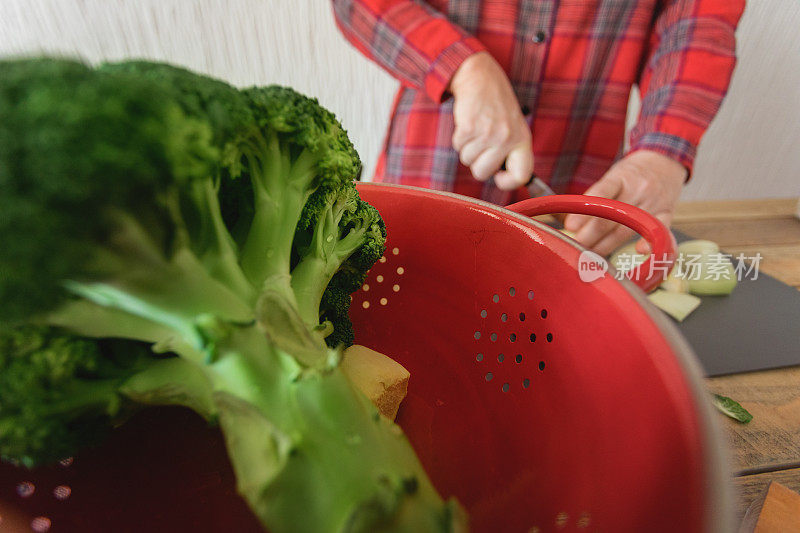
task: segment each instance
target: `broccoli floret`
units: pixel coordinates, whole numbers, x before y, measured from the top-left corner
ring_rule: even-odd
[[[157,322],[194,332],[197,309],[235,320],[252,320],[252,309],[229,294],[228,288],[212,279],[193,253],[181,211],[181,194],[208,179],[220,154],[210,143],[212,132],[210,123],[187,116],[156,82],[130,75],[97,72],[73,62],[61,60],[19,61],[0,65],[0,139],[11,141],[1,143],[0,166],[13,169],[2,176],[3,193],[0,205],[6,211],[0,225],[5,245],[0,261],[2,302],[0,319],[15,320],[57,308],[70,292],[109,307],[115,307],[153,320],[152,300],[162,301]]]
[[[287,87],[249,88],[243,92],[249,100],[256,122],[247,139],[240,147],[241,156],[246,163],[244,173],[251,183],[251,188],[237,191],[246,195],[243,203],[253,205],[253,214],[246,237],[241,244],[241,266],[253,285],[260,287],[266,282],[275,286],[289,299],[294,300],[288,292],[292,244],[294,235],[307,201],[315,191],[326,189],[338,189],[353,181],[360,168],[360,160],[345,132],[335,117],[315,100],[304,96]],[[222,195],[234,192],[223,189]]]
[[[353,270],[349,265],[345,264],[334,275],[323,294],[320,305],[320,319],[322,326],[321,330],[329,347],[343,346],[348,347],[354,343],[355,336],[349,314],[352,298],[351,294],[360,287],[366,274],[357,270]]]
[[[128,74],[135,78],[145,79],[160,84],[160,89],[174,98],[186,115],[193,117],[204,117],[212,127],[211,143],[224,153],[229,145],[234,150],[235,141],[252,123],[253,117],[246,100],[237,89],[222,81],[198,74],[178,66],[142,60],[103,64],[98,70],[105,72]]]
[[[325,339],[327,344],[332,347],[342,345],[346,347],[354,343],[354,332],[349,316],[349,311],[353,293],[363,285],[369,270],[385,252],[386,244],[386,230],[384,222],[375,208],[363,200],[359,200],[359,207],[352,218],[370,223],[360,225],[363,244],[356,249],[341,265],[326,288],[320,303],[320,312],[321,320],[330,322],[334,331]],[[351,230],[356,226],[350,226]]]
[[[4,253],[0,257],[0,319],[9,319],[55,306],[65,294],[57,289],[62,280],[96,267],[87,259],[93,256],[94,241],[108,237],[108,219],[112,211],[137,209],[139,219],[156,247],[165,247],[172,228],[163,223],[169,214],[160,200],[176,180],[183,180],[205,171],[208,161],[202,138],[209,135],[209,128],[183,119],[178,108],[163,99],[151,85],[134,80],[120,81],[98,76],[79,62],[44,59],[0,62],[0,190],[0,232],[3,236]],[[194,151],[201,157],[184,157]]]
[[[29,463],[63,456],[107,429],[128,407],[140,404],[181,404],[220,424],[242,496],[270,531],[370,530],[393,526],[409,530],[448,530],[454,509],[443,504],[401,432],[356,391],[338,367],[342,351],[325,346],[323,330],[338,344],[350,343],[349,293],[360,285],[367,269],[383,252],[385,229],[376,210],[359,199],[352,184],[361,163],[336,118],[313,100],[281,87],[241,90],[174,67],[138,63],[93,69],[64,59],[0,62],[0,219],[0,325],[7,336],[0,346],[0,385],[18,383],[0,389],[0,453]],[[34,325],[59,330],[27,330]]]
[[[0,330],[0,458],[30,467],[50,463],[72,455],[84,448],[99,444],[114,425],[126,418],[143,404],[180,405],[189,407],[211,421],[215,415],[209,382],[194,368],[181,359],[154,354],[145,343],[112,339],[93,339],[77,336],[55,327],[26,325]]]
[[[29,467],[55,461],[72,455],[81,448],[98,443],[111,427],[112,421],[122,413],[124,400],[117,390],[128,377],[136,372],[138,358],[149,359],[143,352],[137,357],[115,357],[113,342],[103,343],[70,335],[47,327],[25,326],[0,332],[0,454],[4,460],[13,460]]]
[[[105,72],[120,73],[147,79],[159,85],[161,90],[172,98],[187,117],[207,122],[211,127],[210,143],[218,151],[219,157],[215,159],[205,179],[194,179],[190,186],[182,190],[181,208],[185,231],[189,233],[188,239],[193,251],[212,275],[244,299],[252,302],[255,292],[238,265],[238,249],[226,227],[217,197],[222,182],[230,180],[232,176],[238,176],[241,171],[237,148],[242,133],[252,129],[254,120],[247,101],[237,89],[221,81],[202,76],[182,68],[166,64],[146,61],[131,61],[105,64],[100,69]]]
[[[259,320],[277,342],[282,335],[270,326],[299,319],[317,332],[328,333],[327,343],[333,347],[340,339],[321,323],[320,301],[328,283],[342,262],[362,249],[382,247],[386,236],[375,238],[379,233],[370,227],[384,227],[378,213],[359,200],[353,181],[359,176],[361,163],[346,133],[334,116],[316,101],[286,87],[247,88],[244,92],[250,103],[258,127],[248,131],[240,145],[243,172],[239,179],[223,181],[220,193],[223,215],[240,248],[240,264],[252,285],[272,290],[269,303],[263,306]],[[346,313],[341,313],[335,323],[342,331],[341,339],[352,339],[352,327]],[[285,306],[297,309],[299,317],[287,317]],[[243,186],[242,179],[249,180],[250,187]]]
[[[384,252],[386,235],[383,221],[375,208],[360,199],[354,185],[350,183],[342,187],[315,192],[307,202],[295,236],[298,261],[291,274],[291,282],[301,317],[309,324],[317,325],[324,313],[336,329],[343,326],[345,330],[353,329],[342,322],[347,319],[350,299],[349,295],[360,286],[367,271]],[[338,292],[338,301],[333,305],[321,305],[325,292]],[[329,345],[351,337],[352,331],[345,331],[327,338]],[[333,278],[338,273],[337,282],[329,287]]]

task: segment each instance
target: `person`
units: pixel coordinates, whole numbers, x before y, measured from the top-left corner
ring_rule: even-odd
[[[558,193],[580,193],[617,199],[643,208],[669,226],[683,185],[690,176],[698,143],[723,101],[735,63],[735,30],[745,5],[742,0],[377,0],[332,0],[335,19],[343,35],[359,50],[401,82],[374,180],[452,191],[504,205],[527,197],[524,187],[533,172]],[[583,245],[604,256],[631,237],[633,232],[615,223],[580,215],[567,215],[565,225]],[[635,83],[639,88],[642,106],[625,154],[622,149],[630,91]],[[647,245],[640,241],[639,250],[645,252]]]

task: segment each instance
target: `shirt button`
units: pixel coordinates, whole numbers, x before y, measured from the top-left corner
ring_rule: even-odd
[[[545,41],[546,37],[546,36],[545,32],[540,30],[535,34],[533,38],[533,42],[537,43],[541,43]]]

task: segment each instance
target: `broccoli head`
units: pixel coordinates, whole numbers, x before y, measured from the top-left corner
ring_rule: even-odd
[[[316,101],[285,87],[272,86],[263,88],[251,88],[243,91],[255,118],[255,124],[239,147],[243,168],[242,177],[249,179],[251,187],[223,186],[220,193],[223,206],[244,205],[253,215],[247,222],[248,230],[240,243],[240,259],[243,270],[253,284],[260,287],[266,282],[276,285],[286,298],[294,300],[288,289],[293,238],[307,201],[317,190],[342,188],[354,180],[360,170],[360,161],[345,131],[333,115]],[[229,195],[238,195],[238,200],[232,202]],[[237,216],[223,213],[229,219]]]
[[[225,82],[202,75],[180,67],[163,63],[141,60],[136,60],[116,63],[107,63],[100,66],[99,71],[128,75],[134,78],[143,79],[159,84],[162,91],[173,99],[187,116],[205,119],[211,127],[211,143],[220,150],[220,161],[224,161],[225,151],[234,150],[235,142],[253,123],[253,116],[246,100],[238,90]]]
[[[137,370],[139,359],[149,359],[146,348],[132,357],[130,347],[124,357],[115,355],[115,348],[122,348],[123,341],[96,341],[75,336],[56,329],[42,326],[24,326],[0,331],[0,456],[6,460],[13,460],[30,467],[36,464],[44,464],[68,457],[84,447],[98,443],[111,427],[113,420],[123,413],[123,399],[118,391],[121,384]]]
[[[0,198],[0,232],[3,236],[4,252],[0,257],[0,319],[13,320],[35,312],[48,310],[63,300],[62,281],[98,272],[110,264],[98,265],[97,242],[109,242],[120,221],[119,213],[136,212],[137,231],[147,235],[152,248],[167,249],[175,232],[166,201],[176,183],[185,182],[206,174],[214,152],[207,143],[210,127],[186,118],[177,106],[148,81],[99,74],[76,61],[45,59],[0,62],[0,189],[4,190]]]
[[[211,421],[216,415],[209,382],[198,369],[180,358],[154,353],[146,343],[115,339],[95,339],[78,336],[60,328],[36,325],[0,329],[0,457],[29,467],[51,463],[72,455],[84,448],[99,444],[112,427],[146,404],[179,405],[191,408]]]
[[[179,106],[185,116],[209,125],[211,133],[210,142],[218,154],[208,172],[203,178],[193,180],[189,187],[180,188],[180,209],[189,245],[212,276],[247,301],[253,301],[255,293],[238,264],[238,247],[231,235],[221,212],[218,194],[223,182],[227,182],[241,173],[241,158],[237,149],[245,134],[254,128],[254,118],[246,98],[235,88],[225,82],[207,77],[176,66],[142,60],[104,64],[100,71],[142,78],[158,85],[160,90]],[[229,205],[229,210],[238,214],[247,210],[247,206]],[[235,186],[245,180],[237,180]]]
[[[311,325],[328,323],[333,329],[323,327],[328,345],[334,347],[340,344],[348,346],[352,343],[353,332],[348,316],[351,294],[361,286],[368,270],[384,254],[386,234],[385,226],[377,209],[360,199],[353,182],[342,187],[317,191],[307,202],[295,236],[295,255],[297,262],[293,269],[291,282],[297,299],[298,308],[304,320]]]

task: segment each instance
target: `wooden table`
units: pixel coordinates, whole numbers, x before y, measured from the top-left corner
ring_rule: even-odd
[[[751,503],[772,480],[777,481],[796,491],[800,491],[800,366],[782,369],[707,379],[708,387],[713,392],[734,398],[753,414],[753,420],[746,426],[719,415],[731,450],[732,470],[738,490],[737,512],[740,519]],[[697,238],[709,239],[718,243],[724,251],[735,255],[743,251],[746,257],[761,252],[760,270],[800,290],[800,221],[796,216],[798,199],[724,202],[697,202],[680,204],[673,225],[677,229]]]

